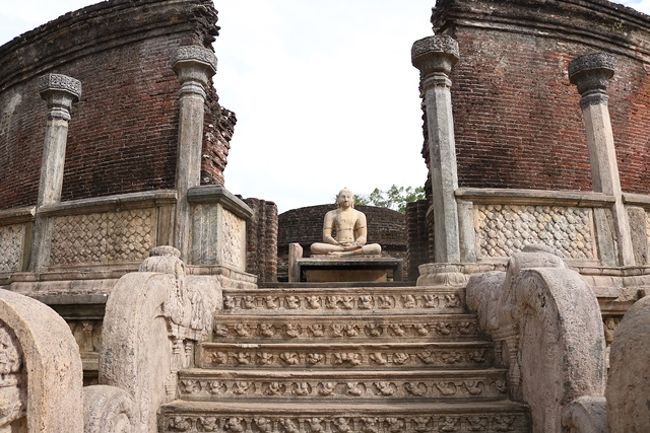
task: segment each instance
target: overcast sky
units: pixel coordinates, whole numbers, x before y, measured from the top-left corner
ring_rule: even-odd
[[[417,70],[410,65],[410,48],[413,41],[432,34],[429,19],[434,0],[215,0],[222,32],[215,44],[219,65],[215,83],[223,105],[237,113],[238,121],[225,174],[226,186],[232,193],[275,201],[281,212],[298,207],[332,202],[337,191],[345,185],[357,193],[368,193],[376,187],[387,189],[391,184],[421,186],[426,178],[426,168],[420,154],[422,139]],[[98,2],[91,0],[23,0],[19,2],[0,0],[0,46],[18,35],[65,13]],[[650,0],[632,0],[624,3],[649,14]]]

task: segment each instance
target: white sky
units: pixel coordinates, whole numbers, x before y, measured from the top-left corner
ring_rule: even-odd
[[[215,44],[219,65],[215,83],[223,105],[236,112],[238,120],[225,174],[226,186],[232,193],[275,201],[280,212],[299,207],[332,202],[337,191],[345,185],[357,193],[368,193],[376,187],[385,189],[394,184],[408,186],[423,185],[427,171],[420,155],[422,140],[417,71],[410,65],[410,47],[414,40],[432,34],[429,19],[434,0],[215,0],[222,32]],[[94,0],[0,0],[0,46],[18,35],[65,13],[98,2]],[[649,14],[650,0],[630,0],[623,3]]]

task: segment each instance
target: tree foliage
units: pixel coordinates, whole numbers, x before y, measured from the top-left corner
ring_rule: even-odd
[[[355,197],[356,204],[383,207],[389,208],[403,213],[405,212],[407,203],[417,201],[425,198],[424,187],[398,186],[393,184],[389,189],[383,191],[376,187],[369,195],[364,195],[360,194]]]

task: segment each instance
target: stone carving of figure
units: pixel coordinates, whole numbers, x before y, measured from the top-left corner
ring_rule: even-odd
[[[323,230],[323,241],[312,244],[310,248],[313,255],[328,255],[339,256],[362,255],[381,255],[381,247],[378,243],[367,244],[367,224],[365,214],[354,209],[354,194],[345,187],[338,193],[336,202],[337,209],[327,212],[324,219]],[[331,236],[334,230],[336,237]]]

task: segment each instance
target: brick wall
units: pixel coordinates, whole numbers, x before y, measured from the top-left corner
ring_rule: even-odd
[[[209,0],[142,0],[137,2],[114,0],[75,11],[22,35],[0,48],[0,209],[36,204],[46,117],[46,106],[38,94],[37,78],[47,72],[64,73],[82,81],[83,97],[74,107],[70,123],[63,184],[62,200],[175,187],[175,172],[179,84],[171,67],[178,46],[196,44],[209,46],[218,32],[216,11]],[[235,120],[234,115],[220,107],[215,90],[210,88],[206,105],[203,182],[222,184],[228,146]]]
[[[408,241],[406,258],[405,273],[408,280],[416,280],[419,275],[418,266],[422,264],[432,262],[434,257],[433,252],[433,234],[432,227],[427,222],[427,212],[429,207],[427,200],[421,200],[407,204],[405,216]]]
[[[247,198],[243,200],[253,211],[253,215],[247,226],[247,266],[246,271],[258,276],[258,282],[273,282],[277,281],[277,273],[278,261],[277,257],[278,235],[278,213],[276,203],[255,198]]]
[[[438,0],[432,19],[435,33],[447,33],[458,39],[461,57],[453,72],[452,94],[460,186],[591,190],[590,166],[577,90],[567,79],[567,65],[576,56],[595,51],[611,52],[618,58],[618,66],[610,91],[610,110],[623,189],[630,192],[650,193],[650,163],[650,81],[645,62],[650,54],[650,18],[625,7],[604,1],[535,0],[524,2],[505,2],[494,0]]]
[[[309,247],[312,243],[322,241],[322,227],[325,214],[329,211],[335,209],[335,204],[306,207],[290,210],[279,215],[278,246],[278,275],[282,277],[286,276],[288,247],[289,243],[298,242],[303,246],[305,256],[309,256]],[[399,258],[405,258],[407,241],[406,225],[404,215],[391,209],[369,206],[356,206],[355,208],[366,215],[368,224],[368,243],[380,243],[384,254]]]

